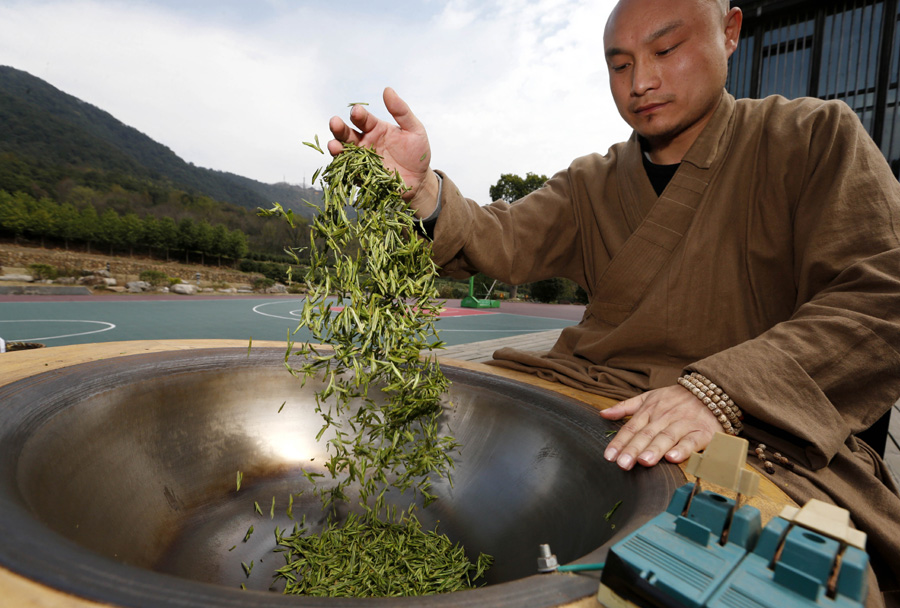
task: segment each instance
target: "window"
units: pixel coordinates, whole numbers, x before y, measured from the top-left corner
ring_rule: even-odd
[[[760,89],[760,98],[776,93],[791,98],[808,95],[814,27],[814,19],[798,15],[795,22],[777,26],[764,32],[762,39],[762,51]]]
[[[878,56],[880,42],[883,2],[842,10],[834,10],[825,16],[822,40],[822,54],[818,89],[815,96],[825,99],[842,99],[856,111],[867,130],[871,133],[875,112]]]
[[[753,0],[733,0],[744,12],[744,24],[741,42],[730,60],[727,88],[736,97],[762,97],[777,93],[790,98],[810,95],[825,99],[841,99],[852,108],[891,164],[896,175],[900,174],[900,0],[809,0],[805,1]]]
[[[726,87],[736,98],[751,97],[752,75],[752,61],[754,53],[753,49],[754,45],[754,36],[750,34],[748,35],[742,35],[737,50],[734,54],[729,67],[728,78]]]
[[[900,102],[898,98],[898,80],[900,80],[900,27],[897,27],[897,23],[900,18],[900,4],[898,4],[893,20],[895,25],[892,46],[890,50],[889,68],[887,80],[887,89],[885,102],[883,126],[880,140],[882,152],[890,163],[895,174],[900,173],[900,116],[898,116],[898,106]]]

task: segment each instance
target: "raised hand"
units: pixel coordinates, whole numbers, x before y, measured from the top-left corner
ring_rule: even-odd
[[[409,189],[404,197],[419,216],[425,217],[433,211],[437,201],[438,179],[430,167],[431,150],[426,132],[422,124],[392,88],[385,88],[383,97],[385,106],[397,124],[377,118],[362,105],[354,105],[350,113],[350,120],[355,129],[348,125],[338,116],[331,117],[329,127],[335,139],[329,141],[327,146],[330,153],[335,156],[342,152],[344,143],[350,143],[375,149],[383,157],[385,166],[390,171],[396,170]]]
[[[653,466],[663,458],[670,462],[679,463],[687,459],[692,452],[704,449],[710,442],[715,432],[723,430],[720,424],[707,407],[690,392],[678,385],[653,390],[623,401],[599,413],[606,419],[618,420],[628,416],[632,418],[618,431],[603,455],[608,461],[616,462],[621,469],[629,470],[637,463],[646,466]]]

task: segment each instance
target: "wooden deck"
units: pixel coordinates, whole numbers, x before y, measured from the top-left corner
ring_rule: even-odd
[[[460,360],[476,362],[482,362],[490,360],[494,351],[500,348],[508,346],[523,350],[544,351],[548,350],[552,347],[562,330],[552,330],[521,336],[489,340],[450,347],[440,352],[440,356]],[[893,474],[896,481],[900,486],[900,400],[894,405],[890,422],[889,435],[885,452],[885,460]]]
[[[520,350],[539,351],[547,351],[552,347],[563,329],[556,329],[547,331],[489,340],[452,346],[436,352],[439,357],[474,362],[483,362],[491,360],[493,352],[504,347],[513,347]]]

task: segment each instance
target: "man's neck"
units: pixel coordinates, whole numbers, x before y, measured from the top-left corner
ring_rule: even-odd
[[[716,109],[721,101],[721,96],[717,103],[706,111],[705,115],[684,130],[671,137],[664,137],[651,139],[647,137],[645,149],[649,156],[649,160],[655,164],[662,165],[671,165],[680,163],[708,124],[714,114]]]
[[[687,149],[681,150],[672,149],[672,147],[661,147],[648,140],[646,150],[646,156],[649,161],[657,165],[672,165],[680,163],[687,152]]]
[[[687,130],[670,139],[666,138],[646,139],[645,150],[650,161],[658,165],[672,165],[680,163],[700,134],[708,121],[708,119],[701,124],[694,124]]]

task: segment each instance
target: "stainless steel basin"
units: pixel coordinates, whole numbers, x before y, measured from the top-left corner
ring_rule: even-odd
[[[443,423],[461,444],[451,485],[436,483],[439,500],[418,514],[426,529],[435,525],[474,556],[483,551],[496,558],[485,588],[424,598],[366,600],[290,597],[269,590],[272,571],[284,562],[274,549],[274,527],[291,528],[286,511],[289,494],[307,490],[293,505],[293,516],[321,526],[322,511],[301,471],[321,472],[328,454],[314,438],[322,424],[313,410],[315,382],[302,385],[283,368],[283,350],[221,348],[138,355],[76,365],[31,377],[0,388],[0,563],[7,569],[73,595],[121,606],[256,606],[464,605],[557,606],[595,593],[596,575],[535,575],[538,544],[548,543],[561,561],[602,561],[611,542],[664,509],[672,493],[685,479],[677,467],[667,465],[625,473],[601,458],[613,424],[601,419],[590,406],[555,393],[485,373],[444,366],[452,384]],[[235,492],[236,471],[243,471],[242,490]],[[240,563],[256,564],[248,579]],[[250,524],[255,531],[247,542],[241,542]],[[619,500],[621,505],[609,520],[605,517]],[[269,516],[273,496],[276,500],[275,519]],[[410,498],[397,496],[396,504],[407,505]],[[257,501],[265,516],[253,512]]]

